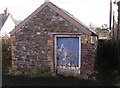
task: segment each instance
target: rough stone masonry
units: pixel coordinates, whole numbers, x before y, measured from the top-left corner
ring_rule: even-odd
[[[73,33],[81,33],[83,32],[76,27],[70,22],[53,10],[48,6],[45,6],[45,7],[30,19],[27,23],[20,27],[21,28],[17,31],[16,31],[14,35],[11,35],[12,56],[12,64],[13,68],[18,69],[24,71],[30,71],[34,69],[39,70],[46,71],[50,71],[54,72],[54,33],[60,33],[58,34],[67,33],[65,34],[71,33],[75,34]],[[84,33],[80,35],[77,35],[81,37],[81,46],[82,50],[81,55],[81,73],[86,73],[89,71],[94,69],[95,52],[96,48],[96,36],[85,35]]]

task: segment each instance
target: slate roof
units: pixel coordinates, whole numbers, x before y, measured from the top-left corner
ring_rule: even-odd
[[[2,28],[8,17],[10,16],[11,19],[14,23],[16,27],[21,21],[17,20],[14,19],[10,13],[8,14],[0,14],[0,32]]]
[[[60,15],[70,22],[85,34],[89,35],[98,36],[93,32],[85,25],[72,15],[68,12],[60,8],[51,2],[47,1],[45,2],[37,9],[23,21],[14,29],[10,32],[11,36],[13,34],[20,29],[20,27],[30,20],[30,19],[40,11],[46,6],[48,6],[55,11]]]
[[[0,31],[3,26],[5,22],[10,14],[0,14]]]
[[[61,8],[62,12],[63,11],[67,14],[72,18],[78,22],[83,26],[92,32],[94,32],[92,33],[96,35],[94,31],[89,29],[86,25],[75,17],[73,17],[75,16],[69,13],[69,12],[64,9]]]

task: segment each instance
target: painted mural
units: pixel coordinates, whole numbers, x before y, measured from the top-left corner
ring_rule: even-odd
[[[62,38],[58,37],[57,40],[57,65],[60,66],[76,67],[80,66],[79,65],[79,38],[65,37]]]

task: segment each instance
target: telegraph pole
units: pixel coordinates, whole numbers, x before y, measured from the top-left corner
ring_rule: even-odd
[[[111,31],[111,27],[112,17],[112,0],[110,0],[110,7],[109,20],[109,28]]]
[[[115,19],[114,10],[113,13],[113,23],[112,34],[113,32],[112,37],[114,41],[115,38]]]
[[[118,32],[117,39],[120,40],[120,2],[119,0],[117,4],[118,6]]]
[[[110,6],[109,19],[109,30],[112,31],[112,26],[111,28],[112,20],[112,0],[110,0]],[[109,32],[109,39],[112,39],[112,32]]]
[[[117,35],[117,52],[118,56],[117,54],[118,62],[118,69],[120,74],[120,63],[119,65],[120,61],[120,1],[117,2],[118,8],[118,22]]]

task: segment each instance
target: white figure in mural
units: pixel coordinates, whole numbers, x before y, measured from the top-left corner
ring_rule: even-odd
[[[57,50],[57,62],[58,60],[57,64],[58,62],[58,66],[62,66],[63,68],[63,66],[68,67],[72,67],[70,66],[77,67],[79,62],[79,61],[78,57],[79,58],[78,52],[76,51],[78,51],[75,47],[71,47],[73,46],[68,44],[70,43],[63,43],[59,42],[62,43],[58,45]]]
[[[72,53],[72,51],[67,49],[67,48],[64,47],[64,43],[63,45],[62,43],[60,47],[57,47],[57,55],[58,59],[59,63],[58,61],[59,65],[67,65],[71,63],[71,66],[72,64],[77,66],[76,62],[77,64],[77,55],[75,51]],[[75,60],[74,61],[74,59],[75,59]]]
[[[60,47],[57,47],[57,55],[59,62],[57,62],[61,65],[68,65],[66,64],[71,63],[72,58],[73,60],[72,56],[73,58],[72,51],[67,49],[67,48],[64,47],[64,43],[63,45],[62,43]]]
[[[68,49],[64,48],[64,45],[62,43],[60,47],[57,47],[57,53],[59,61],[59,63],[63,65],[65,62],[67,54],[67,50]]]

